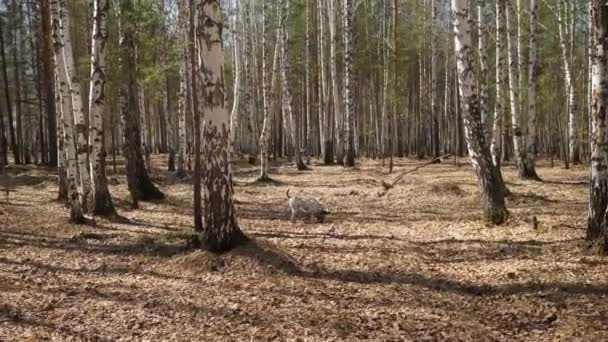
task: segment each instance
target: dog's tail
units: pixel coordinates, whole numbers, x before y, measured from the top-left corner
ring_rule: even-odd
[[[290,198],[289,193],[290,189],[287,189],[286,194],[287,198],[290,199],[291,197]]]

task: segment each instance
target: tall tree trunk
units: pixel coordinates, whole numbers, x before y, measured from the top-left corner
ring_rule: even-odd
[[[433,121],[432,133],[433,158],[438,158],[440,153],[439,142],[439,120],[438,122],[439,112],[438,83],[438,75],[439,35],[440,24],[439,21],[439,12],[441,5],[440,0],[432,0],[431,37],[431,114]]]
[[[488,15],[487,11],[486,0],[478,0],[477,4],[478,8],[478,48],[480,65],[481,69],[480,92],[480,106],[482,123],[484,127],[484,132],[486,135],[488,141],[490,140],[492,129],[490,117],[489,102],[489,92],[488,88],[489,84],[489,71],[487,49],[487,36],[486,19]]]
[[[8,66],[6,56],[4,41],[3,20],[0,20],[0,52],[2,60],[3,67],[2,68],[4,84],[4,90],[6,102],[6,106],[8,117],[8,122],[10,137],[11,145],[11,149],[13,153],[15,163],[18,164],[21,162],[21,156],[17,142],[15,129],[14,125],[12,104],[10,96],[9,80],[8,75]]]
[[[526,151],[523,168],[524,177],[538,180],[540,179],[535,170],[536,142],[536,109],[537,101],[536,97],[537,77],[536,68],[537,70],[537,44],[536,40],[537,18],[538,8],[535,0],[530,0],[530,22],[529,45],[528,80],[528,123],[527,128]]]
[[[106,175],[106,154],[103,142],[104,133],[103,130],[103,116],[105,109],[106,45],[108,33],[107,26],[107,20],[109,9],[109,4],[107,0],[95,0],[94,5],[93,22],[90,83],[89,108],[89,144],[91,148],[90,166],[92,183],[93,199],[89,209],[93,214],[107,216],[116,214],[108,186]]]
[[[502,154],[501,150],[502,128],[502,122],[504,114],[503,102],[503,92],[506,74],[504,68],[504,46],[503,48],[505,13],[505,5],[504,0],[496,0],[496,85],[496,95],[494,116],[492,134],[491,152],[492,154],[493,164],[500,169],[500,163]]]
[[[43,72],[42,82],[45,94],[45,106],[47,118],[49,160],[48,161],[49,166],[54,167],[58,166],[57,143],[58,143],[56,115],[54,87],[54,78],[52,55],[51,31],[50,26],[51,21],[49,0],[41,0],[41,29],[43,48],[42,56]]]
[[[324,164],[329,165],[334,163],[333,156],[332,141],[330,133],[330,117],[327,104],[329,99],[328,90],[328,85],[326,80],[325,59],[325,30],[326,26],[325,9],[323,5],[324,1],[322,0],[318,0],[319,30],[318,40],[319,48],[319,66],[321,76],[319,110],[319,118],[321,142],[323,158]]]
[[[558,0],[557,14],[558,16],[558,26],[560,46],[562,54],[564,73],[564,78],[567,98],[568,118],[568,157],[569,161],[575,164],[581,163],[578,153],[577,129],[576,114],[576,109],[575,94],[572,73],[572,69],[573,65],[571,65],[566,40],[566,30],[564,20],[562,13],[562,7],[565,12],[566,10],[565,0]]]
[[[59,82],[59,94],[60,102],[58,106],[61,112],[61,121],[63,128],[63,141],[65,145],[67,190],[68,200],[70,207],[70,220],[75,223],[84,223],[85,219],[83,212],[77,187],[78,167],[77,158],[77,154],[73,137],[74,128],[73,125],[73,113],[71,97],[69,93],[68,78],[65,67],[64,54],[63,50],[64,44],[62,37],[61,23],[60,19],[61,15],[61,9],[60,0],[51,0],[52,30],[55,59],[55,71]]]
[[[307,170],[308,168],[304,163],[301,154],[301,147],[299,144],[299,131],[297,123],[294,116],[292,105],[292,98],[291,91],[289,87],[288,77],[291,71],[289,58],[288,39],[288,20],[290,12],[289,11],[289,0],[281,0],[280,19],[279,25],[281,44],[281,62],[282,98],[282,102],[283,112],[285,116],[286,130],[290,137],[294,151],[295,163],[298,170]]]
[[[234,49],[234,69],[233,104],[230,116],[230,143],[232,155],[239,152],[239,148],[237,142],[237,132],[239,125],[239,115],[240,95],[242,91],[241,84],[241,49],[239,24],[240,20],[240,12],[239,1],[236,1],[236,10],[233,33]]]
[[[138,102],[137,82],[135,72],[136,68],[135,41],[135,28],[136,22],[132,0],[123,0],[120,4],[120,65],[122,74],[125,78],[120,91],[120,108],[123,130],[123,147],[126,163],[127,181],[132,200],[132,205],[135,209],[140,201],[164,199],[164,195],[152,182],[149,176],[143,160],[140,127],[140,110]]]
[[[608,7],[603,0],[592,0],[593,45],[592,56],[593,77],[592,82],[592,112],[591,121],[592,125],[591,140],[591,174],[590,189],[589,212],[587,234],[587,239],[596,244],[601,255],[608,253],[608,174],[607,170],[608,140],[606,129],[606,112],[608,108],[608,83],[606,65],[608,61]]]
[[[484,216],[486,220],[495,224],[501,224],[507,219],[508,215],[504,200],[503,185],[499,176],[498,169],[493,166],[490,153],[481,124],[479,104],[477,100],[476,89],[473,70],[472,57],[473,52],[472,48],[471,29],[472,23],[467,0],[452,0],[452,10],[454,17],[453,21],[455,36],[455,50],[457,62],[460,95],[462,99],[462,111],[466,138],[471,162],[476,172],[481,192],[482,202],[484,209]]]
[[[353,60],[353,35],[352,31],[353,9],[353,0],[344,0],[344,39],[345,49],[344,58],[345,68],[344,75],[345,79],[344,96],[346,125],[346,153],[344,162],[344,166],[351,167],[355,166],[355,137],[354,126],[355,118],[354,107],[352,70]]]
[[[203,214],[204,230],[199,240],[205,248],[211,251],[221,252],[229,250],[243,241],[245,237],[237,223],[233,195],[232,174],[230,165],[229,144],[229,114],[226,107],[224,89],[223,66],[224,62],[222,8],[217,0],[197,0],[197,34],[196,38],[199,49],[199,73],[204,85],[201,90],[202,108],[205,118],[203,139],[204,143],[203,154],[205,158],[204,183],[204,207]]]
[[[329,25],[330,37],[330,75],[332,87],[332,101],[333,115],[335,120],[336,140],[336,151],[335,149],[337,164],[343,164],[343,133],[341,127],[341,119],[343,115],[342,110],[341,98],[339,94],[339,89],[337,71],[336,46],[336,35],[337,17],[336,2],[341,0],[327,0],[328,10]]]
[[[64,56],[65,68],[68,75],[68,84],[70,92],[74,117],[77,148],[78,162],[78,168],[80,180],[79,193],[82,199],[83,209],[88,211],[92,202],[91,179],[88,169],[88,154],[89,148],[86,138],[86,133],[87,127],[85,121],[80,82],[77,74],[70,35],[71,35],[71,18],[68,11],[67,0],[59,0],[60,8],[61,33],[64,40],[63,52]]]
[[[507,4],[506,17],[508,55],[509,85],[509,92],[512,126],[513,134],[514,152],[516,159],[520,178],[529,178],[533,175],[528,175],[525,168],[526,152],[523,139],[523,130],[521,126],[520,106],[518,89],[517,64],[517,49],[513,41],[513,37],[515,30],[513,26],[514,13],[513,4]]]
[[[194,159],[193,205],[194,225],[194,230],[199,234],[203,232],[203,215],[201,190],[202,186],[202,180],[201,143],[201,116],[203,115],[199,101],[200,94],[199,89],[200,81],[197,51],[196,24],[199,19],[200,11],[199,5],[201,0],[188,0],[189,8],[188,12],[189,16],[188,46],[190,67],[191,82],[190,93],[190,104],[194,125],[193,129],[194,143],[193,149]]]
[[[271,100],[270,95],[270,83],[267,64],[268,60],[268,56],[269,20],[269,4],[265,1],[263,6],[262,21],[263,28],[262,39],[262,60],[263,104],[263,124],[260,139],[260,174],[258,178],[259,181],[268,181],[270,178],[268,174],[269,170],[269,146],[271,121],[270,112],[270,104]]]
[[[57,151],[56,151],[58,162],[57,169],[58,167],[58,195],[57,200],[63,203],[68,207],[70,206],[68,191],[68,184],[66,172],[67,168],[66,161],[66,150],[64,140],[63,122],[61,119],[62,115],[61,100],[61,94],[59,88],[60,87],[58,79],[59,76],[57,72],[53,72],[55,80],[55,92],[54,90],[55,102],[54,107],[57,112],[56,115],[57,121],[56,119],[57,143]],[[58,71],[55,67],[54,71]]]
[[[178,3],[178,47],[179,45],[178,53],[179,63],[180,85],[178,104],[178,134],[179,138],[177,162],[177,169],[178,177],[182,177],[186,175],[185,166],[185,160],[187,152],[186,118],[187,114],[188,88],[188,69],[187,28],[188,15],[187,6],[188,8],[187,0],[179,0]]]

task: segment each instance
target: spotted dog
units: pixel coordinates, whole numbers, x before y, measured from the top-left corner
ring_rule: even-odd
[[[322,207],[318,200],[312,197],[306,197],[298,196],[290,197],[288,188],[286,195],[288,199],[288,203],[291,211],[291,221],[295,222],[296,217],[304,217],[310,220],[314,217],[319,223],[323,222],[325,216],[330,213],[328,210]]]

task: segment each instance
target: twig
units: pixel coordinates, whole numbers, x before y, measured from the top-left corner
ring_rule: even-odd
[[[382,181],[382,185],[386,191],[390,190],[391,189],[406,175],[414,172],[422,168],[435,163],[440,160],[451,156],[451,154],[445,154],[447,155],[440,156],[435,158],[430,161],[420,165],[408,171],[402,172],[394,181],[390,183],[385,181]]]

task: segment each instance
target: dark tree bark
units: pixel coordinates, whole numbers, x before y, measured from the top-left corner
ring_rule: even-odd
[[[45,95],[45,107],[47,116],[48,154],[49,158],[48,165],[54,167],[58,165],[57,146],[57,130],[54,88],[54,79],[52,63],[52,55],[50,21],[51,22],[49,0],[41,0],[41,10],[42,50],[43,77],[42,78]]]
[[[11,149],[13,152],[15,163],[20,163],[20,154],[17,145],[15,130],[13,123],[12,104],[11,100],[10,95],[8,76],[6,55],[4,42],[4,38],[3,25],[4,23],[2,19],[0,19],[0,52],[2,60],[3,67],[2,68],[4,83],[6,104],[7,105],[8,121],[10,137],[11,145]]]
[[[135,54],[135,22],[133,5],[131,0],[120,1],[120,27],[121,31],[120,38],[120,63],[122,74],[124,78],[123,85],[120,91],[120,109],[124,134],[123,149],[126,160],[126,166],[128,187],[132,198],[132,204],[135,209],[140,201],[164,199],[164,195],[152,182],[146,169],[141,149],[140,118],[140,109],[138,104],[137,91]]]

